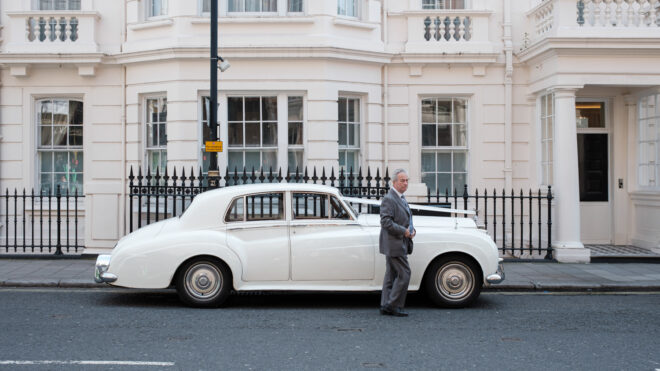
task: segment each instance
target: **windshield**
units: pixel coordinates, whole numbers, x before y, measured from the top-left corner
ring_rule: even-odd
[[[347,202],[346,203],[349,207],[357,219],[357,216],[358,218],[360,213],[355,209],[351,203]]]

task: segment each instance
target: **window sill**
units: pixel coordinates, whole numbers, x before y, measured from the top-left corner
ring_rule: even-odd
[[[279,16],[247,15],[241,15],[239,16],[233,16],[219,17],[219,23],[224,24],[243,24],[266,23],[288,23],[309,24],[313,24],[315,21],[313,17],[305,16]],[[192,24],[210,24],[210,18],[206,17],[202,18],[196,18],[191,21]]]
[[[163,27],[168,27],[174,24],[172,19],[168,18],[166,19],[148,20],[143,23],[136,24],[128,26],[129,30],[133,31]]]
[[[336,18],[333,23],[338,26],[350,27],[354,28],[372,30],[376,29],[378,26],[378,24],[372,23],[368,23],[357,20],[338,18]]]

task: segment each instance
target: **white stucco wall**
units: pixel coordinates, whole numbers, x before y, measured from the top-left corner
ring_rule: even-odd
[[[660,84],[657,41],[660,37],[656,29],[641,31],[603,29],[598,44],[576,34],[571,39],[565,19],[544,38],[535,36],[535,19],[529,12],[538,2],[472,0],[469,10],[421,11],[421,1],[363,1],[358,20],[337,16],[333,1],[305,1],[305,13],[293,16],[243,16],[220,11],[220,54],[230,60],[233,67],[219,75],[219,91],[221,139],[226,139],[226,96],[242,94],[294,94],[304,96],[305,124],[304,156],[307,167],[337,168],[337,98],[348,95],[361,98],[361,139],[360,166],[373,168],[408,168],[411,178],[410,196],[423,196],[427,190],[421,180],[421,99],[428,97],[460,97],[468,99],[468,181],[470,188],[535,190],[546,186],[541,184],[537,98],[549,90],[574,86],[576,98],[606,99],[611,109],[610,221],[612,243],[656,247],[660,242],[660,208],[657,190],[639,189],[636,185],[636,133],[635,97]],[[27,42],[20,27],[30,15],[50,16],[42,12],[31,12],[29,0],[2,3],[0,21],[3,25],[0,61],[0,183],[3,188],[32,188],[36,182],[34,101],[41,97],[75,97],[84,101],[85,241],[90,251],[109,249],[125,231],[126,206],[123,200],[129,168],[144,165],[144,102],[147,97],[163,95],[168,98],[168,168],[199,167],[200,97],[209,93],[208,37],[209,17],[200,16],[196,1],[170,1],[169,15],[146,20],[144,1],[106,2],[84,0],[80,16],[94,21],[83,32],[93,32],[92,47],[76,52],[76,45],[66,45],[64,54],[52,52],[62,46]],[[472,41],[424,40],[425,17],[472,17]],[[513,55],[507,68],[508,27]],[[566,0],[553,0],[560,11],[568,4]],[[510,23],[505,23],[507,4],[511,6]],[[614,187],[617,179],[624,178],[624,188]],[[507,101],[507,81],[511,83],[511,98]],[[226,156],[220,156],[220,168],[226,167]],[[279,164],[285,166],[287,157],[281,153]]]

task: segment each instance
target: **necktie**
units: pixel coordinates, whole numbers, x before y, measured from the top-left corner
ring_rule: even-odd
[[[412,216],[412,212],[404,196],[402,194],[401,198],[406,206],[408,210],[409,214],[409,231],[412,235],[414,229],[413,226]]]

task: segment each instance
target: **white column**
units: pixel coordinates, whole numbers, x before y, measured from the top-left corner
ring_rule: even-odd
[[[590,261],[590,250],[585,248],[580,241],[580,211],[579,182],[575,104],[575,93],[577,88],[572,87],[552,89],[554,94],[555,115],[553,144],[554,148],[554,177],[553,181],[555,198],[553,202],[555,210],[553,220],[556,233],[552,246],[555,259],[561,262],[586,263]]]

